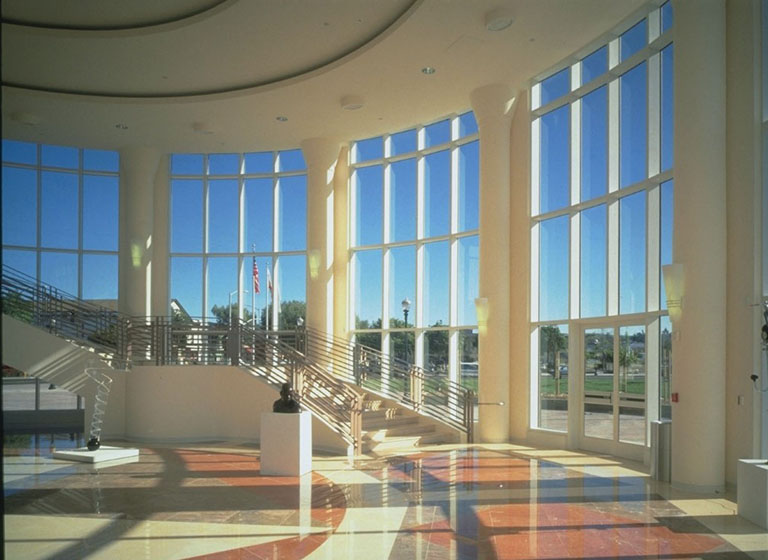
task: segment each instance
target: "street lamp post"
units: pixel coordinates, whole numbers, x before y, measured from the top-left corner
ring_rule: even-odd
[[[237,293],[241,291],[243,293],[249,293],[248,290],[234,290],[229,293],[228,300],[228,323],[231,328],[232,322],[232,296]]]
[[[408,326],[408,315],[411,303],[409,299],[406,297],[401,303],[403,311],[404,316],[405,328],[409,327]]]

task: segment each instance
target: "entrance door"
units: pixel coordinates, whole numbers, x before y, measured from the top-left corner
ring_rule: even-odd
[[[589,327],[583,329],[581,390],[582,398],[581,446],[585,449],[642,460],[646,437],[646,328],[642,325],[627,325],[625,326]]]

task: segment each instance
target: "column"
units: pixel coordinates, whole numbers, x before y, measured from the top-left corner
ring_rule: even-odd
[[[301,146],[307,166],[307,213],[308,225],[307,229],[308,271],[306,325],[325,333],[331,333],[333,329],[334,287],[333,282],[334,246],[334,176],[341,143],[327,138],[312,138],[302,141]]]
[[[346,338],[348,326],[348,300],[347,296],[349,251],[348,238],[348,192],[349,170],[349,147],[343,146],[338,159],[334,181],[334,221],[333,226],[334,238],[333,277],[334,288],[333,311],[333,334],[337,337]]]
[[[487,327],[479,329],[479,399],[481,403],[503,402],[503,405],[481,405],[476,439],[483,442],[503,442],[509,440],[510,308],[510,138],[511,110],[514,104],[514,97],[510,89],[500,83],[475,89],[469,97],[478,123],[480,143],[480,166],[479,297],[488,299]]]
[[[168,316],[170,297],[169,292],[170,244],[170,196],[169,155],[163,155],[160,160],[154,183],[154,224],[152,236],[152,266],[151,277],[152,281],[151,300],[151,315],[156,316]]]
[[[131,146],[120,150],[120,171],[121,175],[120,196],[119,271],[119,292],[118,307],[121,312],[136,316],[149,316],[152,311],[152,267],[153,255],[152,238],[154,223],[154,186],[161,156],[160,151],[142,146]]]
[[[725,480],[725,347],[726,278],[725,107],[725,3],[720,0],[676,0],[674,4],[675,24],[674,126],[675,184],[673,260],[684,265],[685,277],[682,302],[682,316],[673,339],[672,391],[679,394],[679,402],[672,404],[672,485],[689,490],[707,492],[723,489]]]

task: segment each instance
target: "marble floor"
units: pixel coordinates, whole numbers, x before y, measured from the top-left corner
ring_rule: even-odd
[[[299,477],[260,476],[258,447],[235,442],[193,445],[129,445],[140,448],[140,458],[131,462],[89,465],[51,459],[52,449],[80,444],[75,440],[27,441],[6,439],[4,446],[5,559],[173,559],[190,558],[229,559],[304,558],[415,559],[632,558],[715,558],[768,560],[768,533],[738,516],[732,496],[686,494],[649,479],[643,465],[586,453],[512,445],[438,446],[386,457],[365,457],[355,461],[316,454],[312,473]]]

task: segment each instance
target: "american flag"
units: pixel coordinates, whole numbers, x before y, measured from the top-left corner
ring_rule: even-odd
[[[253,257],[253,265],[252,269],[253,281],[253,289],[255,294],[260,293],[260,287],[259,272],[257,263],[255,257]]]

